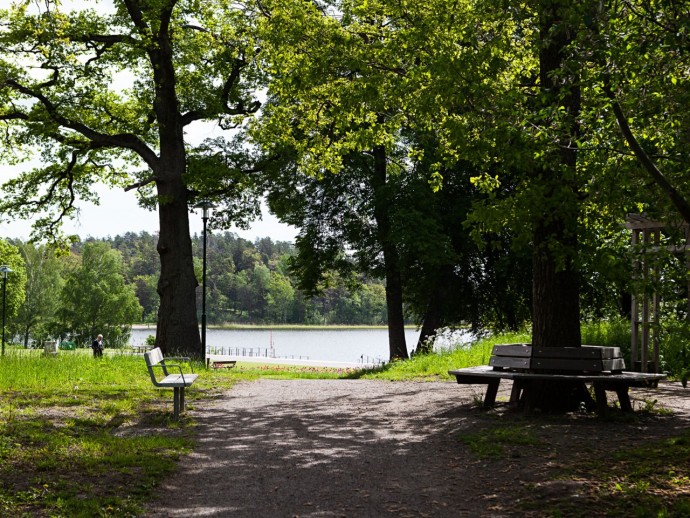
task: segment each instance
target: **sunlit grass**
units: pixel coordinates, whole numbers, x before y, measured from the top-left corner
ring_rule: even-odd
[[[54,357],[43,356],[42,351],[15,351],[10,348],[0,360],[0,516],[135,516],[140,512],[143,499],[164,475],[172,471],[179,456],[193,447],[192,422],[183,418],[179,423],[172,421],[172,391],[153,388],[142,356],[109,353],[100,359],[94,359],[88,350],[61,351]],[[202,375],[198,390],[189,391],[189,406],[210,390],[230,386],[231,382],[222,378],[214,380]]]
[[[523,343],[531,340],[527,333],[509,333],[483,339],[476,343],[461,345],[454,349],[431,354],[414,356],[409,361],[402,361],[392,362],[372,372],[365,372],[360,375],[353,375],[357,377],[372,379],[403,380],[407,379],[424,380],[450,380],[449,370],[488,364],[493,346],[497,344],[516,343]]]

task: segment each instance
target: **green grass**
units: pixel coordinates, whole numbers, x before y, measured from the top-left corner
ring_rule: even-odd
[[[555,475],[558,480],[587,481],[586,491],[579,499],[573,499],[571,495],[552,496],[546,501],[537,495],[532,499],[526,499],[520,508],[523,512],[536,511],[545,516],[578,516],[586,517],[594,515],[624,517],[681,517],[690,516],[690,432],[684,432],[673,438],[648,441],[638,447],[606,452],[589,458],[582,456],[583,462],[573,462]]]
[[[62,351],[55,357],[44,357],[37,351],[16,352],[10,349],[0,362],[0,516],[135,516],[141,513],[143,499],[161,478],[175,469],[177,459],[194,446],[193,422],[183,419],[179,423],[171,420],[172,392],[153,389],[141,356],[115,354],[97,360],[87,351]],[[188,405],[192,405],[210,391],[231,383],[202,376],[198,390],[189,391]]]
[[[470,448],[470,449],[478,458],[503,458],[507,456],[509,450],[513,451],[512,456],[518,455],[515,447],[526,446],[532,446],[540,444],[540,441],[530,427],[523,425],[519,425],[512,424],[507,426],[497,426],[491,429],[475,433],[459,435],[459,439]]]
[[[510,333],[484,339],[473,345],[463,346],[453,350],[425,355],[414,356],[408,361],[390,362],[379,369],[352,376],[370,379],[403,380],[425,380],[432,381],[453,379],[448,374],[449,370],[488,364],[493,346],[498,344],[529,342],[529,335],[524,333]]]

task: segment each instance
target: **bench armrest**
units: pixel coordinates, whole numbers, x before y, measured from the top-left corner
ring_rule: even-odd
[[[177,364],[170,364],[166,363],[164,364],[165,365],[161,364],[152,365],[151,368],[156,367],[163,369],[165,367],[166,369],[171,367],[175,367],[178,369],[183,381],[184,382],[185,382],[184,375],[185,374],[182,369],[181,365]]]
[[[173,365],[179,367],[179,365],[173,364],[168,364],[167,361],[170,360],[182,361],[188,364],[193,374],[194,373],[193,368],[190,357],[168,357],[163,359],[166,361],[166,365],[169,366]]]

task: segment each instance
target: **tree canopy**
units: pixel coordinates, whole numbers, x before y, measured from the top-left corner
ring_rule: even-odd
[[[61,307],[57,314],[63,325],[82,340],[94,338],[102,333],[107,344],[115,345],[120,343],[123,332],[134,322],[141,321],[142,309],[137,299],[132,285],[126,285],[122,274],[123,266],[121,254],[104,243],[91,242],[84,245],[79,264],[67,273],[64,288],[61,293]]]
[[[684,4],[630,0],[610,4],[545,0],[534,3],[461,0],[400,1],[378,0],[268,0],[233,3],[186,0],[115,0],[112,12],[62,11],[50,0],[40,7],[25,0],[3,11],[0,38],[0,124],[4,124],[2,157],[11,163],[26,151],[39,149],[42,163],[6,184],[7,197],[0,210],[12,216],[42,213],[36,227],[51,234],[61,219],[72,215],[79,199],[93,199],[95,181],[139,190],[145,204],[159,208],[160,220],[159,340],[166,346],[196,350],[195,266],[186,212],[203,197],[220,204],[212,225],[218,229],[256,214],[259,196],[267,190],[272,210],[302,228],[292,266],[301,273],[302,287],[312,289],[330,278],[345,282],[354,269],[385,278],[392,358],[406,356],[400,333],[406,309],[433,321],[430,301],[444,301],[446,320],[519,322],[531,298],[534,343],[549,346],[578,345],[580,314],[596,314],[599,308],[580,308],[580,302],[599,300],[610,286],[626,288],[620,226],[627,212],[678,214],[688,222],[687,152],[688,9]],[[292,288],[254,259],[262,250],[246,250],[222,259],[228,272],[218,278],[229,309],[243,296],[249,307],[270,298],[275,318],[284,318]],[[216,121],[221,128],[242,130],[232,136],[193,144],[186,135],[201,121]],[[151,266],[143,264],[135,282],[151,298]],[[534,281],[530,295],[522,282],[509,283],[511,271]],[[443,289],[468,296],[444,299]],[[264,107],[253,98],[260,89]]]

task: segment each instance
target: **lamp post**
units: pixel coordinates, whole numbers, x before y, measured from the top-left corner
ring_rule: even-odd
[[[2,265],[0,268],[0,272],[2,273],[3,281],[3,296],[2,319],[2,357],[5,353],[5,335],[6,313],[6,292],[7,274],[14,271],[10,267],[6,265]]]
[[[202,329],[201,334],[202,356],[202,361],[205,361],[206,355],[206,282],[207,260],[207,223],[210,209],[214,208],[213,204],[207,200],[202,200],[193,207],[202,209],[203,233],[203,249],[202,272],[202,310],[201,321]]]

